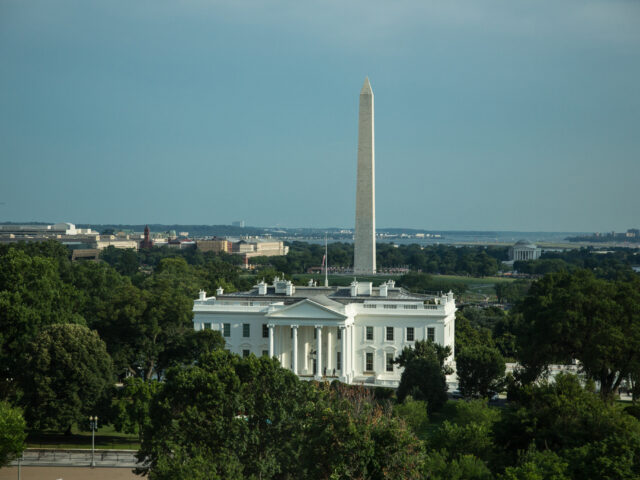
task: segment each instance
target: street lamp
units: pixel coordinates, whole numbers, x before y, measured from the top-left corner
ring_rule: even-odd
[[[92,447],[91,468],[95,467],[95,458],[94,454],[95,448],[95,432],[97,428],[98,418],[97,416],[91,416],[89,417],[90,423],[90,427],[92,431]]]

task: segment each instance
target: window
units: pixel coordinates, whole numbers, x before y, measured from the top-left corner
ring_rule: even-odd
[[[245,324],[247,323],[243,324],[243,337],[250,337],[250,324]]]
[[[314,327],[313,331],[314,333],[314,340],[318,339],[317,338],[317,333],[318,329]]]
[[[431,327],[428,327],[427,332],[427,340],[434,342],[435,342],[435,328]]]
[[[268,350],[262,350],[262,356],[266,356],[264,357],[268,356],[269,352]]]
[[[372,326],[367,326],[366,329],[366,340],[368,340],[372,341],[374,338],[374,331]]]
[[[414,341],[414,336],[415,338],[414,331],[414,327],[407,327],[406,338],[407,336],[407,341]]]
[[[230,323],[224,323],[223,326],[223,336],[226,337],[230,337]]]
[[[339,351],[337,352],[336,353],[336,369],[341,371],[342,369],[342,363],[341,352]]]
[[[247,358],[250,354],[250,350],[246,349],[242,351],[242,354],[243,358]]]
[[[392,353],[386,353],[386,371],[388,372],[392,372],[394,371],[394,367],[393,360],[394,362],[394,357]]]
[[[394,339],[394,327],[386,327],[386,340],[389,341],[393,341]]]
[[[372,352],[368,352],[366,353],[365,370],[367,372],[372,372],[374,368],[373,367],[373,360],[374,356]]]
[[[264,338],[268,338],[269,336],[269,329],[267,325],[268,324],[262,324],[262,337]]]
[[[213,329],[212,328],[212,323],[204,323],[204,329],[209,330]]]
[[[397,305],[395,304],[384,304],[383,307],[385,309],[397,309]]]
[[[340,340],[341,340],[342,336],[342,329],[338,327],[337,332],[337,339]]]

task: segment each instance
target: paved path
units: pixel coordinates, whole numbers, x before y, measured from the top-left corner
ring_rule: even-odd
[[[21,480],[144,480],[145,477],[141,477],[134,474],[131,469],[125,468],[102,468],[74,467],[57,467],[48,466],[44,467],[32,466],[23,466],[21,469]],[[18,467],[13,467],[0,468],[0,480],[18,480]]]

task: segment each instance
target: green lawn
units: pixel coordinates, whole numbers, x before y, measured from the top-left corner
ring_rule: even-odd
[[[47,431],[35,431],[29,432],[27,439],[27,448],[49,448],[72,449],[91,449],[91,432],[79,432],[74,429],[72,435],[68,436],[63,433]],[[112,426],[106,426],[98,429],[95,436],[95,445],[96,449],[119,449],[138,450],[140,446],[137,435],[128,434],[116,432]]]

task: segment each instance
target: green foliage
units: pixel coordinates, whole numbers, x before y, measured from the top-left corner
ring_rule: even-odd
[[[530,293],[518,308],[523,318],[516,327],[518,360],[525,368],[526,380],[536,379],[549,363],[567,363],[573,359],[578,359],[585,373],[591,378],[599,382],[602,396],[608,399],[629,374],[640,369],[640,277],[634,276],[627,280],[613,282],[596,278],[592,273],[582,270],[572,274],[564,273],[548,275],[532,285]]]
[[[570,375],[558,375],[555,382],[523,387],[516,397],[503,412],[501,420],[494,427],[497,443],[505,449],[505,461],[515,458],[517,452],[527,450],[531,445],[540,450],[549,449],[556,452],[569,464],[570,478],[634,478],[640,471],[640,423],[616,407],[605,402],[596,394],[583,388],[577,377]]]
[[[501,391],[505,372],[505,363],[504,359],[498,350],[489,346],[481,345],[473,345],[465,348],[458,353],[456,361],[458,379],[460,392],[466,397],[490,397],[497,392]]]
[[[403,403],[399,403],[393,406],[393,413],[406,422],[415,434],[421,437],[427,431],[429,420],[427,409],[427,403],[423,401],[414,400],[411,396],[407,396]]]
[[[12,380],[23,368],[27,346],[43,327],[56,323],[75,322],[84,323],[83,319],[73,311],[74,299],[74,291],[60,279],[58,259],[39,256],[30,256],[21,248],[7,248],[0,259],[0,399],[16,395],[17,384]]]
[[[455,415],[449,420],[445,420],[440,427],[429,439],[429,444],[434,450],[438,450],[450,460],[458,459],[467,455],[471,455],[485,462],[490,463],[496,455],[496,447],[493,436],[493,425],[500,417],[499,412],[488,407],[486,401],[480,400],[460,401],[455,403],[456,407]]]
[[[521,455],[516,466],[506,468],[504,474],[499,476],[499,480],[568,480],[576,477],[569,477],[567,471],[568,463],[555,453],[549,450],[539,451],[534,448],[531,448]]]
[[[453,291],[457,296],[467,291],[467,284],[463,282],[459,282],[437,278],[427,274],[413,272],[402,276],[398,279],[397,284],[411,291],[420,293],[424,292]]]
[[[406,346],[394,362],[404,369],[398,389],[396,393],[399,402],[403,402],[407,396],[411,396],[414,400],[426,401],[429,413],[440,410],[447,400],[447,392],[446,375],[452,373],[452,369],[444,363],[451,354],[451,349],[430,341],[416,341],[413,348]]]
[[[153,380],[145,381],[138,377],[128,377],[123,382],[123,386],[117,392],[112,401],[113,417],[113,421],[116,431],[128,433],[137,433],[141,441],[144,427],[148,425],[150,421],[149,414],[149,405],[152,397],[159,389],[159,383]]]
[[[430,358],[416,357],[407,363],[402,374],[400,383],[397,392],[398,401],[403,402],[407,396],[411,395],[414,399],[427,402],[428,413],[439,411],[447,400],[447,387],[445,374],[438,362]]]
[[[422,465],[422,445],[402,423],[375,403],[371,392],[362,388],[343,388],[337,383],[330,388],[301,381],[289,371],[281,368],[277,360],[253,356],[243,359],[223,351],[216,351],[202,357],[196,365],[170,369],[160,391],[151,399],[150,424],[145,428],[140,457],[146,461],[150,479],[180,478],[202,468],[208,478],[377,478],[406,479],[415,478]],[[202,478],[201,473],[194,473],[194,478]]]
[[[70,428],[74,423],[85,422],[88,415],[95,415],[103,406],[107,394],[113,382],[112,363],[104,343],[95,332],[81,325],[67,324],[46,326],[37,336],[30,346],[25,367],[24,396],[21,400],[25,408],[25,417],[32,428],[61,430]]]
[[[11,460],[21,455],[25,447],[26,431],[25,433],[26,424],[19,409],[13,408],[6,402],[0,402],[0,467],[6,466]]]
[[[495,284],[495,288],[497,299],[499,303],[509,303],[513,304],[519,302],[525,297],[529,290],[532,282],[529,280],[517,280],[512,282],[499,282]]]
[[[445,451],[432,451],[427,455],[423,472],[424,478],[431,480],[492,480],[493,476],[489,469],[483,461],[471,455],[464,455],[456,459],[451,460]]]

